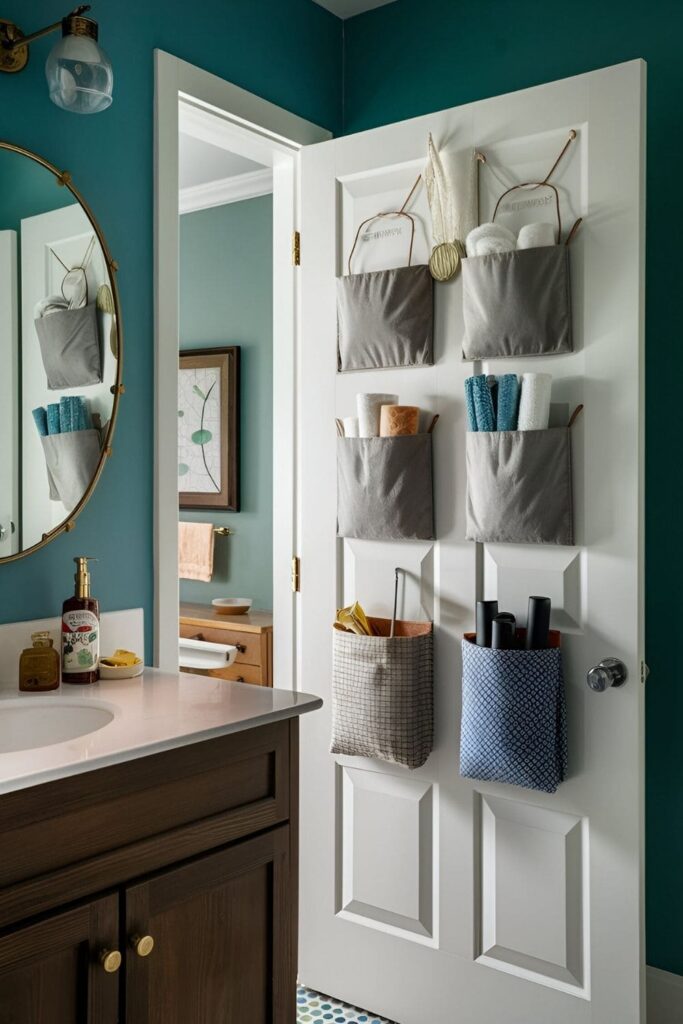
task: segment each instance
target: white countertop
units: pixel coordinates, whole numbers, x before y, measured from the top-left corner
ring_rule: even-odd
[[[87,705],[104,709],[113,714],[112,720],[98,730],[68,741],[0,754],[0,793],[13,791],[201,741],[245,730],[312,711],[323,705],[319,697],[304,693],[231,682],[183,673],[176,674],[148,668],[141,677],[122,681],[104,680],[90,686],[64,685],[57,690],[41,694],[19,693],[16,688],[0,690],[0,717],[6,700],[23,710],[23,702],[43,705],[46,715],[51,712],[50,702]]]

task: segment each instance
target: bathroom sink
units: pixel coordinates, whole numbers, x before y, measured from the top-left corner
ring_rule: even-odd
[[[0,754],[44,747],[75,739],[101,729],[114,719],[114,712],[104,705],[95,702],[81,703],[77,700],[59,697],[45,698],[32,696],[25,698],[0,701]]]

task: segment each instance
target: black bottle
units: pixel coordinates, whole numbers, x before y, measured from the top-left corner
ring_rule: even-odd
[[[501,613],[492,620],[492,641],[491,645],[493,649],[514,649],[516,646],[516,622],[514,616],[510,613]]]
[[[492,620],[498,613],[498,604],[497,600],[490,600],[488,601],[477,601],[476,606],[476,643],[478,646],[491,647],[492,641]]]
[[[529,596],[526,639],[525,646],[527,650],[544,649],[548,647],[551,605],[551,598],[540,596]]]

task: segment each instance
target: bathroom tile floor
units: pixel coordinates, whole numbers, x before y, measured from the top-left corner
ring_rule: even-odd
[[[351,1006],[301,986],[297,987],[297,1024],[394,1024],[384,1018]]]

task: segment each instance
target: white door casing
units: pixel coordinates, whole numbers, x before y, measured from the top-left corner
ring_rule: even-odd
[[[0,234],[0,367],[0,436],[3,440],[0,456],[0,557],[14,554],[18,549],[18,517],[19,405],[20,401],[18,381],[18,315],[17,236],[15,231],[3,230]]]
[[[302,724],[301,761],[302,802],[300,979],[305,984],[405,1024],[634,1024],[644,1019],[643,906],[642,467],[643,463],[644,63],[633,62],[310,147],[302,155],[302,300],[300,514],[302,589],[299,601],[300,686],[325,697],[325,708]],[[436,287],[436,366],[336,374],[335,276],[343,272],[357,224],[376,211],[398,208],[425,162],[428,131],[442,148],[482,150],[489,164],[480,170],[480,217],[487,221],[502,187],[492,170],[511,183],[544,177],[573,127],[579,133],[553,178],[560,190],[565,231],[579,214],[586,218],[571,248],[575,351],[571,354],[473,364],[462,362],[462,280]],[[554,795],[459,778],[460,638],[472,625],[476,598],[493,597],[524,621],[528,594],[551,595],[555,627],[562,630],[569,713],[570,776]],[[474,545],[465,541],[464,378],[475,372],[503,373],[552,372],[554,416],[564,416],[581,402],[586,408],[573,429],[576,547]],[[406,570],[399,616],[435,620],[435,750],[424,767],[413,772],[378,761],[330,755],[331,626],[336,608],[357,598],[371,614],[391,614],[394,566]],[[353,415],[357,391],[390,392],[441,415],[434,437],[436,542],[382,543],[335,539],[335,417]],[[586,671],[608,655],[622,659],[630,676],[624,687],[597,695],[586,687]],[[356,271],[400,265],[405,252],[400,237],[362,246]],[[424,187],[410,208],[419,218],[414,262],[427,262],[431,243]],[[514,226],[547,215],[523,209]]]

